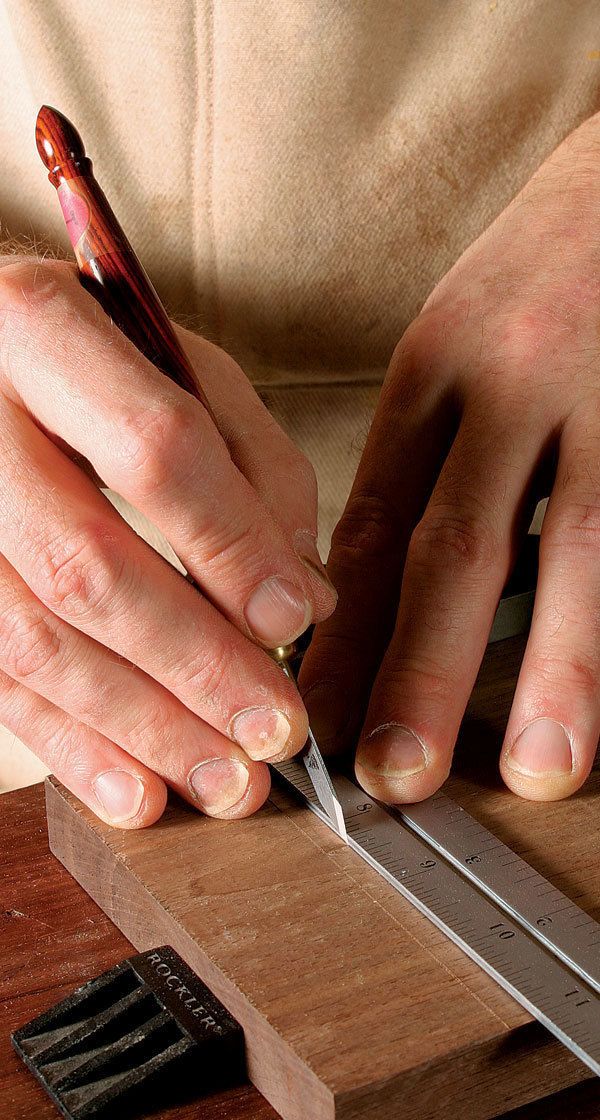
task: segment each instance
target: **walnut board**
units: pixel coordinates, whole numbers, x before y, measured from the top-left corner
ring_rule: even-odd
[[[157,826],[139,833],[114,831],[101,823],[52,778],[46,788],[50,849],[139,950],[169,942],[224,1002],[246,1031],[249,1077],[285,1120],[430,1120],[450,1116],[457,1120],[484,1120],[588,1078],[590,1073],[507,995],[316,818],[277,789],[263,811],[245,822],[221,822],[205,818],[175,801]],[[466,723],[448,792],[587,911],[599,918],[600,878],[599,774],[595,772],[583,792],[571,801],[546,805],[523,802],[501,787],[495,771],[499,737],[508,710],[523,641],[512,639],[490,647]]]

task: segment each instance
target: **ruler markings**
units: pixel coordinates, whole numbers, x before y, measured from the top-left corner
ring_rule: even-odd
[[[472,817],[441,793],[417,806],[404,807],[401,815],[386,810],[345,777],[331,777],[346,825],[348,845],[583,1061],[595,1074],[600,1074],[600,960],[592,948],[600,939],[600,926],[477,822],[479,834],[485,843],[492,836],[493,846],[472,851]],[[314,791],[302,788],[295,778],[305,768],[293,759],[272,768],[306,800],[311,810],[332,829],[337,830],[317,801]],[[540,914],[535,904],[539,898],[554,894],[555,908]],[[543,893],[536,894],[529,885],[534,877],[538,878]],[[366,829],[361,822],[366,813],[372,822]],[[507,871],[521,865],[522,875]]]
[[[600,927],[572,901],[496,837],[496,853],[504,853],[506,860],[499,861],[496,854],[492,860],[482,853],[470,852],[462,827],[447,823],[452,814],[447,807],[454,805],[443,792],[433,807],[429,802],[403,807],[402,814],[394,814],[421,836],[500,906],[522,923],[538,940],[542,941],[580,976],[600,992],[600,959],[596,948],[600,934]],[[583,923],[578,935],[575,931],[574,923],[577,919]],[[543,900],[543,912],[537,909],[538,900]],[[491,834],[481,825],[482,833]]]

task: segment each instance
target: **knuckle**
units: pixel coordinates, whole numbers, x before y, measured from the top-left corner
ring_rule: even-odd
[[[93,524],[73,533],[66,534],[43,547],[32,583],[34,592],[55,613],[81,618],[91,615],[102,609],[108,599],[115,595],[121,585],[125,562],[114,536],[104,524]]]
[[[170,762],[181,753],[181,743],[177,736],[177,730],[173,716],[173,709],[170,704],[152,700],[137,715],[125,732],[126,743],[131,746],[137,756],[143,754],[144,763],[153,769],[159,769],[163,772],[170,767]]]
[[[232,660],[231,655],[224,646],[220,648],[212,642],[210,648],[186,662],[185,669],[180,669],[179,680],[183,689],[196,697],[201,696],[203,703],[214,706],[218,712],[225,708],[224,702],[221,698],[225,693],[232,669]]]
[[[342,518],[334,531],[332,539],[332,551],[338,560],[359,561],[367,556],[374,558],[391,558],[399,549],[400,526],[398,517],[384,498],[376,493],[355,494],[351,499]]]
[[[76,650],[77,656],[75,660],[75,649],[68,661],[69,670],[73,669],[71,677],[71,693],[75,699],[78,720],[85,725],[100,732],[110,739],[114,737],[111,730],[114,725],[115,712],[119,717],[118,724],[120,730],[134,704],[133,699],[123,708],[123,687],[118,673],[115,677],[112,671],[113,666],[126,667],[128,675],[135,677],[135,671],[130,663],[124,658],[110,651],[108,661],[105,654],[98,660],[97,651],[93,646],[79,643]],[[135,684],[131,691],[131,697],[136,695]]]
[[[195,565],[205,573],[218,568],[219,580],[224,590],[233,590],[239,587],[242,573],[246,579],[255,567],[259,541],[258,535],[245,522],[242,516],[236,520],[214,520],[209,523],[205,517],[196,535],[200,538],[196,550]]]
[[[596,555],[600,546],[600,494],[591,493],[585,498],[569,502],[555,517],[549,518],[543,529],[541,540],[541,556],[554,551],[567,549],[571,552],[585,553],[589,550]]]
[[[422,314],[410,323],[393,351],[390,368],[397,372],[401,369],[417,370],[430,361],[432,352],[432,331],[428,328],[429,320],[427,314]]]
[[[535,681],[537,688],[547,692],[555,701],[557,692],[570,697],[577,696],[580,700],[587,701],[595,705],[600,681],[600,672],[594,660],[583,653],[537,653],[528,664],[528,673],[530,680]]]
[[[60,648],[60,640],[56,631],[47,620],[37,613],[24,608],[13,608],[0,616],[0,647],[2,651],[2,666],[9,675],[20,680],[27,680],[47,673],[58,655]]]
[[[18,703],[18,697],[23,691],[21,684],[8,674],[0,669],[0,712],[5,719],[8,715],[8,711],[12,706],[12,702],[16,699]]]
[[[381,392],[374,423],[383,423],[388,430],[393,431],[395,425],[406,423],[407,419],[433,407],[435,399],[439,396],[440,386],[447,377],[448,361],[446,333],[433,314],[423,312],[409,326],[395,348]]]
[[[497,351],[503,375],[509,369],[529,375],[532,364],[538,361],[541,353],[546,350],[556,328],[555,318],[541,307],[526,306],[513,310],[500,323],[498,329],[498,342]]]
[[[450,668],[423,654],[419,656],[411,655],[403,656],[398,651],[388,657],[383,669],[381,682],[378,688],[383,698],[391,696],[402,706],[405,701],[409,703],[417,695],[427,696],[433,707],[437,701],[447,701],[449,694],[453,694],[455,689],[455,680]]]
[[[389,377],[396,385],[399,379],[404,382],[406,391],[410,389],[414,392],[426,390],[430,385],[435,370],[434,385],[439,386],[440,371],[447,365],[447,338],[448,330],[445,316],[436,311],[423,310],[409,325],[394,349],[389,368]],[[384,392],[388,381],[387,377],[384,386]]]
[[[198,410],[193,399],[186,400],[183,394],[153,406],[149,406],[124,418],[121,424],[121,439],[119,451],[120,467],[127,475],[130,490],[141,499],[163,490],[177,479],[181,479],[187,472],[191,473],[200,458],[206,459],[207,451],[198,419]]]
[[[50,260],[42,261],[35,257],[20,257],[13,263],[8,264],[0,269],[0,298],[3,303],[23,305],[27,306],[31,302],[43,302],[52,301],[58,294],[63,295],[73,277],[73,267],[66,262]]]
[[[53,772],[62,779],[76,771],[78,762],[75,745],[81,750],[82,746],[79,741],[76,722],[73,718],[66,714],[61,713],[61,720],[44,734],[44,756],[47,760]]]
[[[38,326],[40,314],[52,309],[53,313],[61,312],[65,319],[70,318],[69,310],[70,292],[75,285],[73,269],[67,262],[55,261],[41,261],[35,258],[22,258],[0,269],[0,334],[4,360],[10,357],[16,344],[23,341]]]
[[[418,568],[427,569],[443,567],[466,569],[473,574],[486,575],[495,564],[499,555],[500,543],[492,529],[482,520],[475,520],[460,512],[435,511],[425,514],[414,530],[410,541],[408,553],[410,562]]]

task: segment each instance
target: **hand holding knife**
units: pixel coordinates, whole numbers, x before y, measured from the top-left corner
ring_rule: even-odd
[[[49,180],[56,187],[78,268],[81,282],[121,330],[154,365],[183,389],[197,398],[216,422],[208,400],[196,379],[163,305],[94,176],[91,163],[77,130],[63,114],[48,106],[42,106],[36,124],[36,142],[39,154],[49,173]],[[304,761],[319,801],[336,831],[345,838],[343,815],[324,761],[310,730]],[[272,654],[293,680],[288,659],[292,652],[290,647],[281,647]]]

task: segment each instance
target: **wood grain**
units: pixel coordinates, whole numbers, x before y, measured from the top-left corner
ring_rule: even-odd
[[[0,796],[0,1016],[0,1115],[3,1120],[57,1120],[58,1111],[16,1056],[9,1042],[11,1032],[48,1008],[84,982],[105,971],[131,953],[132,946],[50,854],[47,843],[43,787],[39,786]],[[155,1111],[152,1120],[197,1120],[200,1113],[204,1120],[277,1120],[276,1114],[251,1085],[203,1099],[201,1107],[196,1103]]]
[[[53,781],[47,787],[51,848],[138,948],[169,941],[228,1006],[245,1027],[251,1079],[286,1120],[387,1120],[400,1114],[407,1120],[430,1120],[443,1116],[484,1120],[586,1078],[588,1071],[527,1017],[526,1013],[310,814],[278,791],[263,811],[249,821],[221,822],[202,818],[175,801],[158,827],[139,833],[120,833],[104,826]],[[449,792],[591,913],[598,906],[600,819],[597,809],[599,774],[570,802],[542,805],[523,802],[501,787],[495,772],[499,733],[508,709],[522,647],[522,638],[490,647],[465,728]]]
[[[0,800],[0,849],[4,855],[0,864],[0,1099],[2,1120],[54,1120],[58,1113],[16,1057],[8,1041],[10,1032],[41,1012],[78,985],[112,966],[131,951],[131,946],[47,850],[42,791],[40,786],[3,796]],[[251,1085],[205,1099],[201,1103],[156,1112],[153,1120],[197,1120],[200,1113],[205,1120],[276,1120],[276,1114]],[[600,1115],[600,1085],[595,1079],[512,1113],[502,1120],[597,1120]]]

